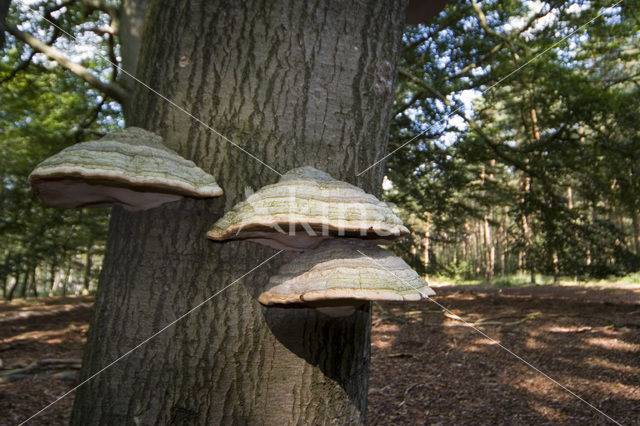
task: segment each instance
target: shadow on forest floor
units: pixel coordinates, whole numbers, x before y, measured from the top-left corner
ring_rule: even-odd
[[[629,290],[619,288],[613,291],[575,286],[536,286],[505,289],[440,287],[434,300],[482,330],[489,338],[443,313],[437,305],[428,303],[399,306],[386,304],[374,309],[374,327],[372,333],[372,361],[369,396],[369,424],[611,424],[606,418],[501,348],[498,343],[511,350],[622,424],[640,424],[640,292],[635,285]]]
[[[500,348],[496,341],[513,351],[624,425],[640,423],[640,293],[637,286],[613,291],[592,288],[535,286],[503,289],[471,287],[439,287],[435,300],[486,333],[489,339],[441,312],[437,305],[429,303],[399,305],[387,304],[374,306],[368,421],[370,425],[405,424],[608,424],[605,418]],[[91,311],[90,298],[40,300],[34,306],[28,301],[0,302],[0,361],[0,373],[16,366],[29,366],[40,361],[53,359],[73,361],[81,358]],[[0,382],[0,425],[15,425],[74,387],[76,380],[73,375],[58,376],[36,369],[34,374],[19,380]],[[71,396],[64,399],[30,424],[63,425],[67,423],[72,401]]]

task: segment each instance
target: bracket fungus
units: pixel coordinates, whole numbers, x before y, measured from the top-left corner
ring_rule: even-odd
[[[278,182],[264,187],[236,205],[219,220],[207,234],[210,239],[221,241],[238,239],[254,241],[278,249],[295,250],[302,251],[316,247],[325,239],[336,237],[352,237],[372,240],[378,242],[389,242],[409,232],[402,222],[391,210],[388,205],[360,188],[345,182],[337,180],[328,174],[312,167],[307,166],[291,170],[282,176]]]
[[[281,267],[276,274],[271,277],[269,283],[258,299],[261,304],[268,306],[297,307],[312,307],[322,310],[326,313],[348,315],[359,305],[367,301],[422,301],[435,294],[425,281],[400,258],[389,251],[369,242],[355,239],[334,239],[322,243],[318,248],[302,253]]]
[[[140,128],[130,127],[109,134],[98,140],[75,144],[46,159],[35,168],[29,177],[31,193],[49,206],[66,208],[122,205],[126,210],[135,211],[151,209],[186,196],[200,198],[220,196],[223,192],[212,176],[164,145],[161,137]]]

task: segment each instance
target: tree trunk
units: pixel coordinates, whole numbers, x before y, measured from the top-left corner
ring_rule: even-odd
[[[482,241],[483,241],[482,235],[483,229],[479,221],[476,221],[475,228],[474,243],[474,255],[475,259],[474,264],[474,278],[480,276],[484,268],[483,255]]]
[[[92,267],[93,261],[92,263],[93,256],[92,249],[93,245],[89,244],[87,250],[85,260],[85,265],[83,284],[83,288],[87,293],[90,287]]]
[[[426,212],[425,217],[426,225],[426,229],[424,234],[423,245],[423,260],[425,267],[425,280],[429,281],[428,280],[428,270],[430,262],[431,237],[430,231],[431,229],[431,214]]]
[[[138,67],[139,78],[281,172],[309,164],[378,194],[382,177],[382,163],[356,179],[356,174],[383,156],[386,148],[406,2],[368,1],[279,2],[269,6],[256,2],[172,2],[149,2]],[[71,424],[352,424],[362,422],[365,416],[370,345],[370,305],[366,305],[347,318],[329,318],[312,309],[262,308],[254,298],[275,270],[290,254],[284,252],[77,390]],[[243,197],[245,187],[257,188],[276,181],[279,176],[139,85],[126,123],[150,129],[165,137],[165,143],[213,174],[225,191],[225,196],[204,202],[189,199],[135,214],[114,207],[106,252],[81,377],[88,377],[185,312],[228,285],[276,252],[251,242],[213,243],[204,236],[216,219]]]
[[[15,279],[14,283],[10,289],[7,296],[7,300],[11,301],[13,298],[14,293],[18,286],[20,281],[20,271],[18,268],[15,272]]]
[[[32,269],[31,277],[30,278],[29,287],[32,291],[34,297],[36,298],[38,297],[37,284],[37,278],[36,280],[37,272],[37,266]]]
[[[50,265],[49,272],[49,296],[52,296],[55,285],[55,281],[56,276],[57,266],[56,262],[52,262]]]
[[[20,289],[19,297],[24,298],[26,298],[27,290],[29,282],[29,278],[31,273],[32,272],[30,267],[27,267],[27,268],[24,274]]]
[[[492,235],[490,221],[490,209],[484,216],[483,225],[484,229],[485,247],[486,253],[485,274],[485,278],[488,284],[492,284],[494,279],[495,259],[495,247]]]
[[[62,286],[62,292],[61,296],[66,298],[67,287],[71,280],[72,262],[74,261],[71,259],[69,259],[65,270],[65,274],[64,275],[60,281]]]
[[[631,209],[631,213],[633,233],[634,251],[637,256],[640,255],[640,222],[638,212],[635,208]]]
[[[502,206],[502,212],[500,230],[500,273],[501,277],[505,277],[505,267],[506,253],[508,246],[507,222],[508,210],[508,206]]]
[[[522,180],[522,191],[521,202],[523,206],[523,209],[521,221],[522,233],[524,241],[524,267],[529,270],[530,276],[530,285],[536,285],[535,268],[535,264],[533,256],[533,233],[530,224],[530,218],[526,210],[527,209],[526,202],[529,193],[531,189],[531,179],[528,175],[523,175]]]
[[[128,73],[121,73],[118,79],[119,83],[125,87],[128,91],[133,91],[137,84],[132,76],[136,76],[136,72],[143,26],[144,20],[145,0],[121,0],[120,7],[118,12],[119,18],[119,29],[121,64],[122,68]],[[129,115],[130,102],[125,102],[123,108],[125,115]]]
[[[468,220],[469,219],[465,219],[464,225],[464,229],[463,252],[463,257],[471,266],[471,253],[470,255],[471,250],[470,248],[471,244],[470,237],[471,239],[470,230],[470,226]]]

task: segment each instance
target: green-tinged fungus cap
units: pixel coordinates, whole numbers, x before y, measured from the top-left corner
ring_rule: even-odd
[[[281,267],[276,274],[272,276],[266,289],[259,297],[259,302],[268,306],[274,305],[278,306],[335,307],[360,304],[364,301],[422,301],[435,294],[425,281],[400,258],[389,251],[369,242],[355,239],[334,239],[323,242],[318,248],[302,253]]]
[[[207,235],[211,239],[221,241],[225,240],[242,239],[258,242],[275,248],[291,250],[304,250],[315,247],[323,240],[335,237],[352,237],[373,240],[380,242],[389,242],[409,232],[402,222],[391,210],[388,205],[360,188],[345,182],[339,181],[327,174],[312,167],[302,167],[290,171],[281,177],[279,182],[264,187],[233,207],[234,208],[217,221]]]
[[[136,211],[150,209],[186,197],[206,198],[220,196],[223,192],[212,176],[164,145],[161,137],[140,128],[130,127],[109,134],[98,140],[75,144],[48,158],[38,165],[30,175],[30,192],[48,206],[68,208],[121,205],[127,210]]]

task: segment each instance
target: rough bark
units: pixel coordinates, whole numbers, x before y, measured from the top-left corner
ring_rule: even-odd
[[[138,59],[139,55],[140,45],[144,21],[145,0],[122,0],[118,13],[119,20],[118,33],[120,44],[121,66],[125,73],[120,73],[119,82],[127,91],[133,91],[136,86],[135,79]],[[132,100],[127,98],[123,106],[126,115],[129,115],[129,104]]]
[[[381,184],[382,164],[356,179],[356,175],[385,153],[406,2],[283,1],[268,5],[258,2],[176,2],[149,2],[137,74],[147,83],[281,172],[308,164],[377,194]],[[366,306],[347,318],[329,318],[309,309],[265,309],[254,300],[257,292],[289,254],[282,254],[77,390],[71,424],[352,424],[364,421],[369,359],[370,306]],[[222,213],[243,198],[247,185],[254,189],[277,180],[277,175],[155,95],[138,86],[126,123],[146,128],[162,135],[169,146],[213,174],[225,191],[225,196],[209,201],[186,200],[137,214],[113,209],[106,254],[81,375],[87,377],[276,252],[251,242],[213,243],[204,234]]]

